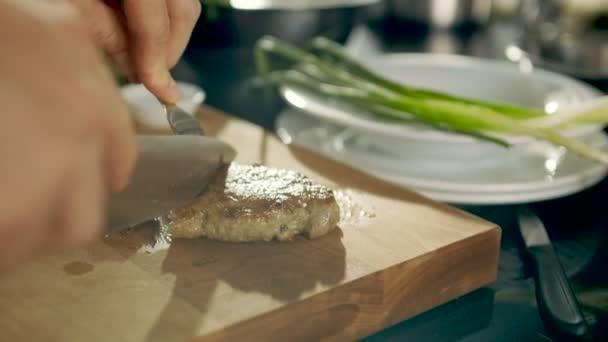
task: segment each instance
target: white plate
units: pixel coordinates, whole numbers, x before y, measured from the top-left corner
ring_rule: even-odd
[[[121,88],[122,95],[131,108],[132,115],[137,122],[143,126],[151,128],[166,129],[169,127],[163,107],[156,97],[151,93],[141,84],[131,84]],[[205,99],[206,95],[202,89],[196,85],[183,82],[178,82],[178,86],[182,92],[183,97],[178,103],[181,109],[193,116]]]
[[[441,91],[455,95],[554,111],[576,105],[592,98],[600,96],[600,92],[581,82],[559,74],[537,69],[521,71],[515,64],[504,61],[488,60],[462,56],[429,54],[400,53],[369,57],[361,61],[380,74],[408,85]],[[389,139],[393,141],[421,140],[426,143],[479,144],[479,140],[464,135],[434,130],[421,125],[401,124],[380,121],[362,110],[344,105],[293,87],[281,87],[281,93],[285,100],[294,106],[314,116],[370,134],[379,139]],[[601,126],[591,126],[564,132],[568,136],[578,137],[600,130]],[[513,144],[529,143],[530,139],[526,137],[510,136],[502,137]]]
[[[405,163],[393,157],[380,155],[378,151],[361,149],[354,146],[340,147],[340,134],[344,129],[334,125],[329,125],[294,110],[289,110],[282,113],[277,120],[277,133],[284,141],[296,143],[393,183],[407,187],[436,199],[457,204],[510,204],[551,199],[572,194],[590,187],[604,178],[608,172],[606,168],[591,161],[566,153],[554,159],[542,157],[542,153],[551,153],[554,148],[541,144],[529,147],[539,149],[534,154],[527,148],[512,154],[512,158],[503,160],[474,163],[455,163],[438,168],[432,164],[433,156],[428,157],[429,163]],[[600,146],[608,146],[608,139],[602,132],[589,137],[589,141]]]
[[[410,189],[435,200],[457,205],[505,205],[531,203],[550,200],[559,198],[574,194],[582,190],[576,188],[570,190],[572,191],[565,191],[562,189],[557,189],[552,191],[548,191],[521,193],[504,193],[488,194],[466,193],[457,193],[443,192],[409,187]],[[386,180],[398,186],[408,187],[408,184],[402,184],[397,181]],[[589,183],[587,187],[597,184],[603,177],[595,181]],[[382,175],[374,175],[377,177],[382,178]]]
[[[398,177],[402,182],[418,187],[443,191],[488,193],[501,192],[522,192],[539,191],[576,185],[588,173],[594,175],[606,168],[600,165],[567,152],[562,147],[556,147],[543,143],[534,143],[518,150],[511,151],[508,158],[490,158],[458,161],[452,160],[436,160],[434,154],[427,155],[426,160],[419,158],[415,163],[410,160],[404,161],[380,150],[367,148],[366,144],[354,144],[358,136],[339,136],[326,142],[322,147],[332,154],[344,155],[352,162],[362,165],[373,165],[373,170]],[[604,148],[608,147],[608,140],[604,134],[597,133],[586,138],[585,141],[597,147]]]

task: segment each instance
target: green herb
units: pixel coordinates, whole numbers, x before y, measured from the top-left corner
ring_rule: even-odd
[[[478,105],[495,110],[507,115],[518,118],[532,118],[546,115],[543,111],[533,109],[521,108],[504,104],[499,104],[473,99],[452,96],[447,94],[425,89],[420,89],[406,86],[380,76],[374,73],[366,67],[344,52],[340,45],[330,40],[323,37],[319,37],[314,39],[311,45],[313,49],[321,53],[331,56],[344,65],[350,70],[356,74],[370,81],[407,96],[423,98],[432,98],[464,103],[474,105]]]
[[[336,43],[323,38],[314,39],[306,50],[271,37],[264,37],[257,42],[254,53],[257,70],[262,83],[272,85],[286,85],[302,89],[366,111],[380,119],[405,123],[418,122],[434,128],[459,133],[505,146],[510,146],[501,136],[507,135],[526,136],[558,145],[582,156],[608,165],[608,154],[576,140],[564,136],[559,133],[558,128],[594,123],[608,123],[608,110],[597,110],[579,115],[565,114],[546,115],[543,111],[509,105],[459,97],[435,91],[407,86],[385,78],[375,73],[345,53],[342,47]],[[290,63],[287,69],[273,68],[273,57],[278,57]]]

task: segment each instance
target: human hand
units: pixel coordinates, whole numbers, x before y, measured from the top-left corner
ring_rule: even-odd
[[[125,187],[136,158],[135,137],[127,109],[99,50],[92,41],[78,10],[67,0],[42,1],[36,0],[0,0],[0,42],[4,42],[0,56],[0,101],[3,113],[0,129],[0,235],[0,270],[5,270],[45,250],[77,245],[90,241],[100,233],[104,219],[107,192]]]
[[[88,26],[98,43],[120,70],[132,80],[136,80],[142,83],[154,94],[165,102],[174,103],[178,101],[180,96],[179,89],[168,71],[175,66],[185,49],[201,12],[201,6],[198,0],[72,0],[87,18]]]

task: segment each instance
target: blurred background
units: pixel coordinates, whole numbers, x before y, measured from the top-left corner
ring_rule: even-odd
[[[259,103],[260,98],[247,85],[246,79],[254,75],[252,49],[254,42],[264,35],[272,35],[293,43],[303,43],[314,37],[321,35],[342,43],[357,54],[388,52],[428,52],[444,54],[457,54],[516,61],[524,56],[539,66],[571,75],[604,90],[608,88],[608,0],[231,0],[202,0],[203,12],[182,62],[175,70],[176,78],[201,85],[207,94],[206,103],[272,129],[280,103]]]

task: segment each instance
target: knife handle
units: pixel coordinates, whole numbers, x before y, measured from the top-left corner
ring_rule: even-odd
[[[185,112],[180,108],[176,105],[165,105],[166,115],[167,113],[167,119],[169,123],[171,128],[176,135],[196,135],[203,136],[204,134],[202,129],[198,120],[191,115]]]
[[[533,267],[533,271],[536,289],[536,297],[540,315],[548,329],[552,329],[558,335],[555,337],[565,337],[569,339],[577,337],[584,338],[588,333],[588,327],[584,317],[578,305],[577,300],[565,274],[562,266],[555,251],[551,245],[545,245],[543,246],[532,246],[527,249]]]

